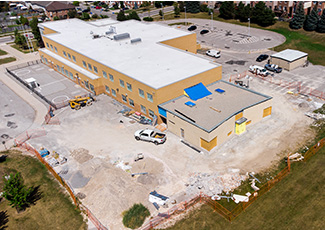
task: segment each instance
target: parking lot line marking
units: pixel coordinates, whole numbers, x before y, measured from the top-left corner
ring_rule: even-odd
[[[27,69],[28,70],[26,70],[12,71],[18,76],[19,75],[20,76],[24,76],[30,73],[31,73],[31,71]]]

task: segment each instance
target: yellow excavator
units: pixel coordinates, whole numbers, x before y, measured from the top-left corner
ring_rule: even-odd
[[[95,102],[95,98],[94,98],[90,95],[87,97],[75,96],[75,98],[70,100],[69,99],[69,104],[72,109],[78,110],[82,107],[86,106],[90,106],[91,105],[94,100]]]

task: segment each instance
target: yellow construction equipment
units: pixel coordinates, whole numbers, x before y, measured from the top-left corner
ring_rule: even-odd
[[[72,109],[78,110],[82,107],[86,106],[90,106],[95,99],[90,95],[87,97],[75,96],[75,98],[70,100],[69,99],[69,104]]]

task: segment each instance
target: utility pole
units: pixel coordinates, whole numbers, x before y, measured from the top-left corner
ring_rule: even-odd
[[[211,33],[213,29],[213,9],[211,9]]]
[[[250,37],[250,18],[248,18],[248,34]]]
[[[187,26],[186,13],[186,6],[184,6],[185,12],[185,25]]]

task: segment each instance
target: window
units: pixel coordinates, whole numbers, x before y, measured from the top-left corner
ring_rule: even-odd
[[[114,78],[113,75],[109,74],[109,77],[112,82],[114,82]]]
[[[104,71],[102,71],[103,75],[103,77],[107,79],[107,73]]]
[[[52,51],[53,51],[53,47],[54,46],[50,45]]]
[[[48,64],[48,62],[47,58],[44,58],[46,64]]]
[[[139,95],[144,98],[145,98],[144,93],[145,92],[141,89],[139,89]]]
[[[70,71],[69,73],[70,79],[73,80],[74,80],[73,75]]]
[[[65,70],[65,74],[68,78],[69,77],[69,73],[68,70]]]
[[[76,60],[75,56],[72,55],[73,61],[76,62]]]
[[[68,52],[68,57],[71,61],[71,56]]]
[[[67,52],[63,51],[63,55],[66,57],[67,57],[66,53]]]
[[[153,98],[152,94],[147,93],[147,100],[151,102],[153,102]]]
[[[58,53],[58,51],[56,47],[54,47],[56,53]]]
[[[98,73],[98,71],[97,67],[93,66],[95,74],[96,73]]]
[[[132,92],[132,85],[128,83],[127,84],[127,89]]]
[[[90,88],[90,90],[94,92],[95,94],[94,86],[91,84],[89,84]]]
[[[142,105],[141,106],[141,113],[142,111],[145,115],[147,112],[146,111],[146,107]]]
[[[125,86],[124,81],[120,79],[120,86],[124,88]]]
[[[47,48],[49,48],[49,44],[47,42],[46,44]]]
[[[58,65],[56,65],[57,69],[57,71],[61,72],[60,66]]]
[[[127,103],[127,96],[122,94],[122,98],[123,102]]]
[[[87,68],[86,62],[84,61],[82,61],[84,68]]]
[[[88,69],[92,71],[92,65],[88,63]]]
[[[112,95],[116,97],[116,91],[113,89],[111,89],[112,93]]]
[[[129,103],[133,108],[134,106],[134,101],[133,100],[129,98]]]
[[[107,93],[110,93],[110,91],[109,87],[105,85],[105,89]]]
[[[64,67],[61,67],[61,73],[64,74]]]
[[[152,110],[148,109],[149,115],[149,116],[153,118],[155,115],[155,114]]]
[[[86,88],[90,89],[89,88],[89,82],[88,81],[84,81]]]

